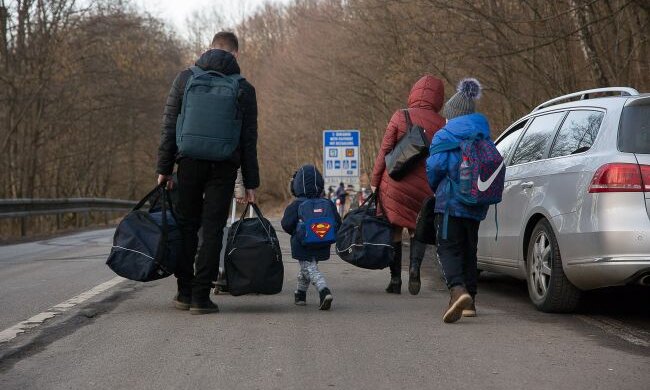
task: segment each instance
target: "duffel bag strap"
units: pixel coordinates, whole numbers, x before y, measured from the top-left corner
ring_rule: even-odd
[[[369,207],[370,205],[375,199],[377,195],[376,194],[378,190],[378,189],[370,195],[359,207],[359,208],[363,208],[367,206]]]
[[[140,200],[132,210],[133,211],[135,211],[141,209],[147,201],[149,201],[152,196],[157,192],[164,186],[167,184],[165,183],[161,183],[163,184],[158,185]]]
[[[375,199],[375,203],[377,207],[377,209],[381,211],[384,216],[386,215],[386,213],[381,202],[381,200],[379,196],[379,189],[378,187],[376,191],[377,193]]]

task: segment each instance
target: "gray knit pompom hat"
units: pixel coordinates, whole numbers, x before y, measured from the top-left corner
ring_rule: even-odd
[[[458,83],[457,92],[445,104],[442,111],[442,115],[448,120],[461,116],[471,114],[475,112],[475,100],[479,99],[481,95],[481,84],[474,78],[465,78]]]

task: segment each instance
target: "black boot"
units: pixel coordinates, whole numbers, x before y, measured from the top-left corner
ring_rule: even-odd
[[[189,310],[191,314],[206,314],[219,312],[218,306],[210,300],[210,284],[206,285],[208,286],[194,285],[192,289],[192,295],[191,302]]]
[[[196,315],[214,313],[220,312],[218,306],[210,300],[209,296],[197,299],[193,297],[191,301],[191,304],[189,308],[190,314]]]
[[[327,287],[320,291],[319,290],[320,303],[319,310],[328,310],[330,309],[333,298],[331,291]]]
[[[174,296],[173,301],[174,307],[180,310],[189,310],[191,301],[192,294],[192,290],[189,282],[183,281],[181,279],[177,279],[177,287],[178,285],[177,294]]]
[[[421,287],[420,272],[421,265],[426,249],[426,244],[420,242],[413,238],[411,238],[410,243],[410,255],[409,278],[409,283],[408,288],[411,295],[417,295],[419,292]]]
[[[298,290],[294,291],[294,299],[295,305],[304,306],[306,305],[306,291],[303,291]]]
[[[401,287],[402,283],[401,278],[402,254],[402,245],[401,241],[399,242],[395,242],[392,244],[394,249],[394,256],[393,260],[390,265],[391,280],[389,284],[386,289],[386,293],[401,294]]]

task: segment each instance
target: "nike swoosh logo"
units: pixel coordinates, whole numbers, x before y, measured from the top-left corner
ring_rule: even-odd
[[[480,174],[477,180],[477,187],[479,191],[484,192],[489,188],[497,177],[504,166],[504,162],[502,162],[495,172],[488,178],[489,179],[485,181],[481,181]]]

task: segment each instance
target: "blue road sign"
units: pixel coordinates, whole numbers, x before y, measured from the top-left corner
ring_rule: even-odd
[[[360,161],[360,132],[357,130],[325,130],[323,133],[323,156],[324,160],[323,165],[325,181],[329,185],[337,184],[342,182],[355,185],[358,189],[360,172],[358,161]]]

